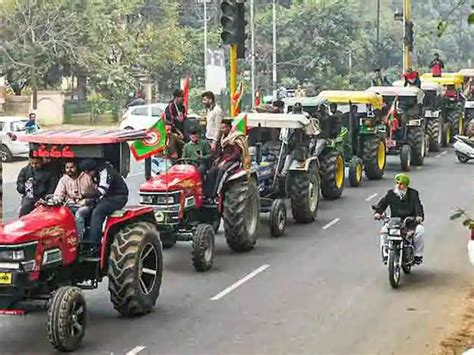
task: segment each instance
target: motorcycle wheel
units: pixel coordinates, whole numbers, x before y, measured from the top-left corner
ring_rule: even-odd
[[[401,273],[399,262],[399,254],[397,250],[390,250],[389,255],[388,261],[389,281],[392,288],[398,288],[400,283]]]
[[[469,161],[469,157],[460,152],[456,151],[455,154],[456,152],[456,156],[458,160],[458,161],[464,164],[468,162]]]

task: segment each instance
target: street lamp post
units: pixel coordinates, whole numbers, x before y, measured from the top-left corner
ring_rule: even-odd
[[[213,0],[197,0],[197,3],[202,3],[203,5],[203,12],[204,32],[204,83],[206,88],[207,65],[207,58],[208,52],[207,39],[208,33],[207,24],[208,20],[207,15],[207,4],[212,2],[211,1]]]
[[[255,53],[255,29],[254,24],[255,26],[254,19],[254,0],[250,0],[250,19],[251,41],[251,79],[252,103],[251,107],[255,109],[256,82],[255,77],[256,65],[255,60],[256,62]]]
[[[273,73],[273,96],[275,100],[276,98],[277,86],[277,53],[276,49],[277,43],[276,22],[276,0],[273,0],[273,65],[272,63]]]

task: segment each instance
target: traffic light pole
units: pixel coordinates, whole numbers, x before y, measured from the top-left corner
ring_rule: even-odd
[[[404,34],[404,38],[406,38],[406,23],[410,21],[411,21],[411,13],[410,0],[403,0],[403,22]],[[403,52],[404,56],[403,61],[403,70],[405,73],[407,69],[411,67],[411,53],[409,48],[406,42],[404,40]]]
[[[236,91],[237,87],[237,45],[233,43],[230,47],[230,85],[231,113],[230,112],[231,117],[233,117],[235,109],[235,104],[232,99]]]

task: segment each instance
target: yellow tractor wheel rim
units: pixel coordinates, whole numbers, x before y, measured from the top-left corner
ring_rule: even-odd
[[[448,127],[446,135],[446,144],[449,144],[451,140],[451,127]]]
[[[356,168],[356,178],[357,182],[360,182],[362,179],[362,175],[363,169],[362,164],[358,164]]]
[[[335,182],[338,189],[342,188],[344,181],[344,161],[342,157],[340,156],[338,156],[336,160],[336,161]]]
[[[386,153],[385,148],[385,144],[382,142],[379,143],[378,152],[377,165],[380,170],[383,170],[385,165],[385,155]]]
[[[459,130],[458,134],[461,135],[463,134],[463,116],[461,113],[459,116],[459,121],[458,132]]]

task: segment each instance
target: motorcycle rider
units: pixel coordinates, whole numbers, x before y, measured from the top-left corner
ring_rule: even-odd
[[[379,220],[387,207],[390,207],[391,213],[391,217],[398,217],[403,220],[408,217],[414,217],[416,222],[415,233],[413,238],[415,259],[415,264],[421,264],[423,260],[424,241],[423,237],[424,233],[424,226],[421,224],[424,220],[424,213],[423,206],[420,200],[418,191],[409,187],[410,183],[410,179],[408,175],[402,173],[395,176],[395,187],[387,192],[385,196],[373,207],[374,211],[374,219]],[[388,228],[384,225],[380,233],[381,238],[380,243],[384,263],[386,263],[388,258],[387,242]]]

